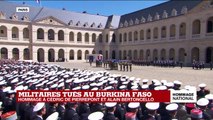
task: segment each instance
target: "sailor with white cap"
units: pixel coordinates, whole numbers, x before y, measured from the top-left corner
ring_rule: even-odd
[[[202,98],[206,96],[205,95],[209,94],[211,92],[208,90],[204,88],[206,88],[206,84],[204,83],[202,83],[198,85],[200,89],[201,90],[197,91],[197,96],[198,98]]]
[[[37,114],[34,119],[33,117],[33,120],[43,120],[43,116],[46,114],[46,110],[45,103],[41,102],[42,103],[37,103],[33,109],[33,111]]]
[[[112,102],[107,103],[109,102],[105,103],[105,105],[107,109],[105,114],[103,120],[116,120],[116,118],[114,114],[116,108],[116,104],[118,103]]]
[[[204,97],[209,100],[208,108],[210,109],[213,108],[213,94],[208,94]]]
[[[88,117],[88,120],[103,120],[104,114],[102,112],[98,111],[96,112],[91,113]]]
[[[57,112],[56,112],[52,113],[52,114],[48,116],[46,120],[58,120],[59,113]]]
[[[172,83],[174,83],[174,90],[180,90],[180,88],[182,84],[180,81],[176,80]]]
[[[202,109],[203,115],[203,119],[207,120],[211,120],[211,116],[207,111],[207,105],[209,104],[209,100],[205,98],[200,98],[197,102],[197,104],[200,109],[201,111]]]
[[[163,117],[162,119],[163,119],[167,118],[166,119],[170,120],[175,119],[177,119],[176,114],[177,114],[178,104],[175,103],[171,103],[166,106],[166,110],[168,111],[168,115]],[[165,118],[164,118],[164,117],[165,117]]]
[[[143,120],[147,120],[152,119],[157,120],[161,120],[161,116],[158,114],[157,113],[157,109],[158,109],[160,104],[155,102],[151,103],[146,103],[145,105],[147,109],[147,113],[143,116]]]
[[[139,112],[140,103],[138,102],[131,102],[128,104],[128,108],[130,109],[127,109],[127,113],[125,114],[126,120],[134,120],[139,119],[141,118],[137,118],[138,110]],[[142,117],[141,115],[140,117]]]

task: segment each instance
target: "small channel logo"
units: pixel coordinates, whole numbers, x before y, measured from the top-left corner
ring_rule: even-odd
[[[16,7],[16,12],[29,12],[30,11],[29,7]]]

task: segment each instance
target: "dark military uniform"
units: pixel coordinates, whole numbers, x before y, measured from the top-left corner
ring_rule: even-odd
[[[57,113],[58,111],[59,115],[60,120],[64,120],[65,107],[61,105],[60,104],[57,108]]]
[[[104,116],[103,120],[116,120],[116,118],[114,114],[109,112],[107,112]]]
[[[155,115],[147,114],[143,116],[142,120],[161,120],[161,116],[158,114]]]
[[[36,116],[31,119],[33,120],[42,120],[44,119],[40,117],[36,115]]]
[[[125,120],[125,116],[124,118],[125,114],[125,110],[120,106],[122,105],[118,104],[117,103],[116,108],[115,113],[114,111],[115,117],[116,117],[120,120]]]
[[[71,108],[69,108],[65,110],[64,119],[65,120],[80,120],[79,117],[79,116],[75,110]]]

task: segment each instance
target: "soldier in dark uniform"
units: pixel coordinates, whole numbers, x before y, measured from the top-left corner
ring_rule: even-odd
[[[15,92],[13,91],[9,91],[8,94],[8,96],[4,99],[3,106],[4,107],[3,112],[4,113],[11,111],[15,111],[16,109],[15,94]]]
[[[212,60],[210,63],[210,70],[212,70],[213,66]]]
[[[1,85],[0,86],[0,101],[3,102],[5,97],[6,97],[6,95],[3,91],[3,90],[6,86],[3,84]]]
[[[34,108],[36,104],[34,103],[28,103],[30,104],[26,104],[26,107],[24,111],[25,111],[25,116],[24,114],[25,119],[23,120],[32,120],[34,116],[35,118],[36,115],[33,111]]]
[[[207,84],[201,83],[203,84],[199,84],[200,89],[201,90],[197,91],[197,97],[199,98],[201,98],[206,97],[204,96],[210,93],[210,91],[205,89],[206,85]]]
[[[45,118],[46,118],[53,113],[57,111],[57,109],[58,103],[49,103],[49,108],[47,109],[47,113]]]
[[[57,106],[57,111],[59,114],[59,118],[60,120],[64,120],[65,107],[65,103],[59,103],[58,108]]]
[[[80,103],[78,109],[78,113],[80,117],[80,120],[82,120],[88,117],[90,113],[89,103],[88,105],[88,103]]]
[[[78,104],[76,103],[72,103],[68,102],[65,107],[66,108],[64,116],[64,120],[80,120],[79,117],[79,116],[76,111],[76,109],[78,106]]]
[[[147,109],[142,119],[145,120],[151,120],[149,119],[154,120],[161,120],[161,117],[158,113],[157,115],[157,110],[159,107],[159,103],[146,103],[146,105],[145,105]]]
[[[92,114],[93,112],[102,111],[104,110],[104,107],[99,103],[92,103],[91,102],[90,107]]]
[[[122,71],[122,63],[121,62],[119,63],[120,67],[120,71]]]
[[[106,107],[107,107],[106,112],[104,116],[103,120],[116,120],[116,118],[114,114],[116,103],[105,103]]]
[[[129,67],[131,73],[132,70],[132,63],[129,63]]]
[[[125,115],[124,117],[125,113],[125,109],[123,108],[121,103],[117,103],[115,113],[114,111],[115,117],[116,117],[120,120],[125,120]]]
[[[128,73],[128,63],[126,63],[126,70]]]
[[[33,110],[36,114],[36,116],[34,116],[32,120],[43,120],[43,117],[46,113],[45,103],[37,103],[35,107],[34,106]]]
[[[212,119],[211,115],[207,112],[208,108],[207,108],[209,101],[209,100],[205,98],[202,98],[198,100],[197,103],[197,104],[200,109],[201,111],[202,109],[203,114],[204,115],[202,115],[204,120],[212,120]]]
[[[162,120],[168,120],[177,119],[177,115],[176,117],[177,113],[178,105],[176,103],[172,103],[166,106],[167,114],[164,116],[162,116]]]
[[[123,71],[125,71],[126,63],[123,63]]]

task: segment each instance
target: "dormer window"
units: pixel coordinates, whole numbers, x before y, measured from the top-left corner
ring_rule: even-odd
[[[128,22],[126,21],[125,20],[124,26],[127,27],[128,26]]]
[[[177,10],[175,9],[173,9],[171,15],[172,16],[177,16]]]
[[[139,24],[139,21],[136,17],[135,24]]]
[[[102,28],[102,24],[100,23],[98,26],[98,28]]]
[[[29,21],[29,20],[28,16],[24,15],[26,16],[23,16],[22,20],[25,21]]]
[[[141,19],[141,23],[145,23],[146,21],[146,20],[143,16]]]
[[[149,13],[148,18],[149,23],[151,20],[152,22],[152,17]]]
[[[13,20],[18,20],[18,16],[15,14],[13,14],[11,18]]]
[[[48,21],[51,23],[54,21],[51,19]]]
[[[158,11],[155,16],[155,20],[159,20],[160,18],[160,14],[159,16]]]
[[[88,23],[87,22],[82,26],[87,27],[88,25]]]
[[[120,27],[123,27],[123,23],[120,23]]]
[[[5,12],[4,14],[1,10],[0,15],[0,19],[5,19],[6,17],[5,16]]]
[[[129,22],[129,25],[133,25],[133,21],[132,18]]]
[[[187,7],[185,6],[184,6],[181,11],[181,14],[186,14],[188,11]]]
[[[91,27],[95,27],[95,23],[92,23]]]
[[[80,26],[80,21],[78,21],[76,25],[76,26]]]
[[[164,18],[168,18],[168,12],[167,14],[166,10],[164,10],[162,18],[163,17]]]
[[[71,19],[68,24],[68,25],[72,25],[73,23],[73,21]]]

